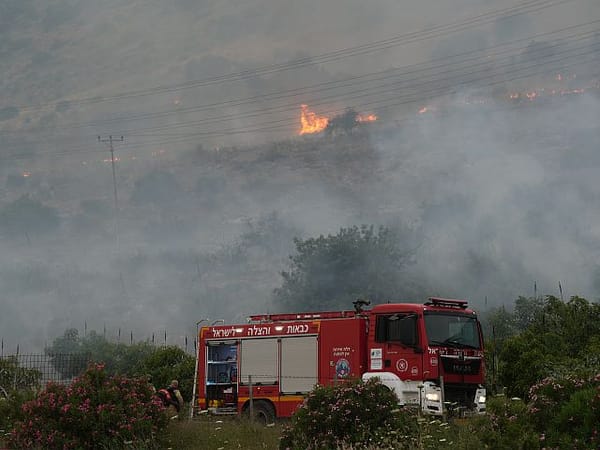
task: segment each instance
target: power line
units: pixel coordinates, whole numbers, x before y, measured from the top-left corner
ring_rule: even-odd
[[[517,52],[528,48],[526,46],[515,49],[509,48],[480,56],[472,56],[482,54],[494,49],[512,46],[516,44],[525,42],[529,43],[534,40],[548,37],[576,29],[598,24],[600,20],[596,20],[587,23],[575,25],[550,32],[541,33],[512,41],[497,44],[483,49],[479,49],[447,56],[423,63],[405,65],[400,67],[349,77],[339,80],[318,83],[307,86],[248,97],[240,99],[235,99],[185,108],[172,109],[158,112],[152,112],[100,120],[95,120],[49,127],[42,127],[26,130],[4,130],[0,135],[7,134],[38,132],[49,130],[61,130],[76,129],[118,123],[179,115],[228,106],[232,107],[252,104],[258,101],[276,100],[320,92],[324,90],[336,89],[353,86],[358,82],[372,82],[412,74],[417,74],[431,70],[441,68],[446,72],[448,65],[455,65],[482,58],[493,58],[505,52]],[[590,36],[598,32],[597,28],[585,33],[560,37],[556,39],[567,40],[574,37]],[[380,74],[379,78],[371,78]],[[464,58],[458,60],[452,61],[458,58]]]
[[[448,81],[453,82],[454,78],[447,78],[446,75],[457,70],[444,71],[442,78],[436,78],[424,81],[422,76],[373,87],[353,90],[351,95],[338,95],[322,96],[310,106],[326,105],[341,98],[345,101],[393,92],[400,88],[407,89],[423,89],[442,81]],[[240,114],[233,114],[187,122],[158,126],[124,130],[134,136],[153,136],[153,134],[142,134],[138,131],[151,130],[149,131],[166,130],[193,127],[203,124],[218,123],[227,120],[250,118],[283,110],[287,110],[292,107],[296,108],[298,104],[286,104],[286,105],[264,108]],[[457,78],[461,79],[465,76],[470,76],[487,72],[486,61],[467,67],[471,68],[483,66],[480,70],[466,73],[459,72]],[[527,66],[518,68],[518,70],[528,69],[538,65],[551,63],[557,60],[545,62],[531,61]],[[554,55],[567,54],[568,59],[578,56],[571,53],[575,49],[570,48]],[[476,78],[463,80],[458,83],[459,87],[480,80]],[[492,73],[490,77],[501,75],[505,72],[501,70],[496,73]],[[407,81],[417,81],[417,84],[407,84]],[[510,61],[512,55],[501,59]],[[509,63],[507,68],[515,64]],[[587,48],[587,45],[580,48]],[[464,66],[458,69],[463,70]],[[158,135],[167,135],[163,133]]]
[[[280,130],[289,130],[289,123],[292,118],[285,118],[256,125],[266,125],[262,128],[251,128],[191,133],[186,135],[180,135],[180,138],[175,138],[168,141],[161,140],[148,141],[137,144],[133,144],[133,147],[143,147],[149,145],[153,145],[160,146],[168,143],[183,142],[189,141],[190,138],[195,138],[205,136],[223,136]],[[457,86],[469,84],[480,80],[472,79],[453,85],[437,87],[429,92],[427,95],[405,96],[398,102],[396,97],[392,103],[388,103],[389,99],[384,100],[372,101],[357,105],[362,108],[371,107],[375,107],[379,110],[383,110],[414,103],[427,101],[442,95],[448,95],[457,93]],[[496,80],[483,84],[481,84],[477,87],[489,87],[494,85],[518,80],[540,74],[545,72],[540,70],[540,71],[516,75],[506,79]],[[574,65],[568,59],[583,55],[579,54],[562,58],[560,68]],[[345,109],[330,109],[320,113],[325,115],[330,116],[342,113]],[[596,58],[599,49],[585,53],[593,53]],[[277,126],[274,124],[283,122],[287,124]],[[169,136],[162,133],[160,136]],[[448,91],[449,87],[454,90]]]
[[[182,135],[180,137],[167,140],[157,140],[132,144],[127,148],[128,150],[145,147],[150,145],[159,146],[171,143],[182,143],[195,141],[198,137],[215,136],[229,136],[239,134],[257,133],[269,131],[270,132],[277,132],[277,131],[289,133],[289,121],[290,119],[283,119],[278,121],[255,125],[254,128],[245,128],[218,130]],[[428,97],[409,98],[399,102],[384,104],[379,104],[379,108],[383,110],[392,108],[401,105],[409,104],[427,100],[435,97],[438,95],[432,95]],[[62,152],[62,156],[70,155],[76,152]],[[328,113],[339,113],[343,110],[333,110]],[[280,126],[275,123],[288,122]],[[489,85],[497,84],[498,82],[489,83]],[[519,78],[514,76],[513,80]],[[84,153],[90,153],[89,151]],[[53,154],[52,156],[58,156]],[[530,76],[531,74],[525,75]]]
[[[374,92],[369,88],[354,90],[352,95],[344,95],[343,99],[347,101],[360,98],[371,97],[375,94],[380,95],[394,93],[401,87],[406,88],[421,89],[418,93],[404,95],[399,97],[411,99],[409,103],[422,100],[425,94],[432,94],[436,96],[452,93],[447,91],[448,88],[464,86],[501,75],[510,75],[511,71],[501,70],[485,76],[486,68],[477,71],[468,73],[460,73],[455,79],[446,77],[418,83],[414,85],[403,86],[402,82],[381,86],[385,89]],[[219,123],[229,120],[235,120],[252,118],[279,111],[285,112],[291,107],[297,108],[296,104],[265,108],[241,114],[233,114],[194,121],[161,126],[142,128],[136,130],[163,130],[193,127],[204,124]],[[554,55],[566,54],[565,57],[547,61],[529,61],[511,73],[519,75],[492,83],[507,82],[543,73],[549,69],[539,70],[531,72],[519,73],[521,71],[567,60],[597,52],[599,48],[593,47],[588,50],[589,46],[582,46],[578,48],[568,48]],[[311,105],[315,106],[327,105],[340,96],[323,97]],[[359,105],[363,107],[368,106],[376,107],[381,103],[381,99]],[[330,115],[336,112],[343,112],[343,108],[321,112]],[[479,74],[484,73],[482,77],[469,78],[465,77]],[[573,53],[573,50],[586,49],[584,53]],[[154,136],[173,136],[173,134],[160,133]],[[279,119],[268,123],[288,121],[291,119]],[[125,130],[135,135],[135,129]],[[512,67],[515,65],[511,63],[504,67]],[[200,132],[193,134],[202,135],[207,133]],[[426,99],[430,99],[432,95],[427,95]],[[153,136],[149,134],[136,136]],[[437,85],[441,81],[446,84]],[[428,88],[432,86],[429,90],[422,88]],[[384,100],[389,100],[389,96]]]
[[[454,86],[454,90],[461,86],[490,79],[494,80],[498,75],[515,75],[511,78],[503,78],[481,86],[492,85],[504,82],[508,82],[540,74],[548,70],[556,70],[556,67],[581,63],[577,61],[566,63],[575,58],[597,53],[597,48],[588,46],[564,48],[561,52],[555,53],[553,57],[565,53],[566,57],[545,61],[534,61],[518,66],[512,62],[498,68],[503,69],[480,77],[470,78],[464,78],[475,75],[486,70],[468,73],[460,73],[456,82],[451,78],[443,78],[408,86],[413,88],[422,87],[428,88],[431,84],[429,91],[422,89],[419,93],[401,96],[395,96],[393,100],[403,99],[401,102],[387,103],[390,99],[370,101],[360,106],[387,107],[428,100],[436,96],[452,93],[446,90]],[[276,108],[266,108],[243,114],[224,116],[169,126],[150,127],[145,129],[157,131],[162,129],[179,128],[199,125],[203,123],[221,123],[226,119],[259,117],[268,112],[273,112]],[[184,135],[177,134],[180,138],[187,139],[196,136],[220,136],[275,129],[271,126],[275,123],[289,122],[292,118],[266,122],[267,127],[261,128],[230,130],[207,131]],[[159,145],[176,142],[182,139],[157,142],[153,141],[139,143],[126,146],[130,148],[149,145]],[[350,97],[346,96],[345,99],[351,98],[353,99],[373,96],[373,92],[364,89],[352,91],[357,94]],[[375,94],[384,94],[397,91],[398,85],[396,84],[386,86]],[[330,103],[330,98],[321,96],[322,100],[315,105]],[[555,66],[541,70],[541,66],[557,63],[561,66]],[[589,49],[581,54],[573,51],[582,49]],[[532,72],[522,72],[531,68],[538,69]],[[168,136],[166,133],[161,133],[156,136]],[[276,109],[286,108],[288,106],[280,106]],[[439,85],[440,81],[444,80],[445,84]],[[583,35],[578,35],[580,40]],[[511,71],[505,70],[510,67]]]
[[[177,84],[166,85],[119,93],[113,95],[67,100],[70,104],[91,104],[179,91],[204,86],[242,80],[253,77],[336,61],[347,58],[366,54],[437,37],[443,36],[490,23],[500,18],[509,18],[520,15],[536,12],[556,6],[572,2],[577,0],[526,0],[520,5],[492,11],[474,16],[462,21],[458,21],[436,26],[423,30],[401,34],[394,37],[352,47],[345,48],[310,57],[300,58],[286,63],[272,64],[228,74]],[[41,109],[56,106],[64,100],[60,101],[29,105],[16,106],[23,110]]]
[[[505,60],[509,61],[527,46],[514,49],[506,49],[491,53],[484,54],[479,57],[472,57],[459,62],[474,61],[480,61],[474,64],[453,68],[438,64],[427,67],[421,74],[419,70],[408,71],[398,74],[393,70],[391,74],[384,71],[385,75],[373,79],[372,74],[364,75],[371,77],[370,82],[377,81],[384,81],[390,79],[400,79],[392,84],[383,84],[362,89],[352,89],[353,93],[362,92],[385,93],[401,86],[407,88],[425,87],[429,84],[436,83],[441,80],[431,78],[439,73],[444,76],[444,81],[449,73],[457,73],[461,75],[472,75],[468,73],[463,73],[466,69],[481,66],[486,67],[491,59],[499,69],[515,66],[511,64],[504,66],[498,66],[499,62]],[[127,134],[142,136],[142,131],[155,131],[167,129],[182,128],[209,123],[217,123],[229,119],[237,119],[253,117],[270,112],[284,110],[290,107],[296,108],[298,106],[294,103],[286,105],[264,108],[239,114],[232,114],[202,119],[190,122],[179,122],[175,124],[127,129],[122,131]],[[562,38],[557,44],[544,46],[541,51],[551,50],[565,46],[568,40],[575,42],[580,41],[588,37],[593,36],[596,30],[574,34]],[[326,104],[331,100],[347,98],[348,93],[330,95],[326,97],[320,96],[318,104]],[[430,75],[431,81],[423,82],[427,79],[426,70],[441,68],[441,72],[434,72]],[[327,91],[327,87],[317,85],[316,89],[311,90],[311,93]],[[294,97],[297,94],[286,95],[284,90],[283,95],[278,95],[279,99]],[[348,81],[343,87],[354,87],[357,83]],[[401,78],[412,73],[417,73],[415,77],[407,79]],[[498,59],[499,55],[505,54],[510,51],[514,53]],[[508,44],[519,43],[530,38],[518,40]],[[531,51],[528,55],[535,56],[536,51]],[[416,85],[409,84],[410,81],[418,81]],[[480,53],[484,50],[469,53]],[[382,72],[376,72],[376,76]],[[246,101],[242,100],[238,104]],[[31,141],[26,142],[31,145]]]

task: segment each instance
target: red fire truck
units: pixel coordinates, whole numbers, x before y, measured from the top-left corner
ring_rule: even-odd
[[[456,404],[476,412],[485,412],[484,363],[484,349],[481,328],[475,312],[467,307],[467,301],[431,297],[425,304],[407,303],[390,303],[377,305],[368,310],[363,308],[368,302],[356,301],[354,310],[304,313],[254,315],[244,324],[203,326],[199,331],[196,379],[194,387],[195,410],[217,414],[241,414],[250,412],[250,402],[254,415],[268,423],[277,417],[289,417],[316,384],[325,385],[357,378],[365,380],[375,377],[397,394],[399,404],[420,407],[426,414],[443,415],[445,405]]]

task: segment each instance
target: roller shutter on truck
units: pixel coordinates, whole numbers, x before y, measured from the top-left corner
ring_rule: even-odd
[[[241,358],[239,374],[241,383],[245,384],[249,383],[249,376],[251,376],[253,385],[262,384],[275,384],[278,379],[278,338],[268,338],[266,339],[257,339],[241,340]]]
[[[304,337],[281,338],[281,393],[286,394],[304,393],[311,391],[317,382],[318,370],[317,341],[317,336],[308,336]]]

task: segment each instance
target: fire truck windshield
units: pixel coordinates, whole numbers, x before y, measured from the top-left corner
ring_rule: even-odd
[[[429,344],[435,346],[443,346],[463,348],[481,349],[477,319],[473,316],[454,314],[442,313],[427,311],[424,316],[427,336]]]

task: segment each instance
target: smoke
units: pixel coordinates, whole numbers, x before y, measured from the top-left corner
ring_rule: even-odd
[[[591,175],[600,161],[592,152],[600,130],[593,122],[600,111],[598,96],[590,95],[539,104],[530,104],[507,107],[498,102],[464,110],[455,97],[447,106],[449,112],[414,121],[410,130],[381,143],[381,152],[397,161],[387,187],[387,200],[419,224],[426,239],[417,260],[416,272],[425,275],[432,286],[454,295],[465,296],[481,306],[486,297],[496,304],[509,303],[518,295],[532,295],[534,283],[540,288],[538,292],[557,295],[559,281],[570,294],[596,298],[598,294],[594,287],[598,230],[594,226],[599,212],[589,200],[598,193],[599,185]]]
[[[361,99],[346,100],[361,89],[374,88],[374,82],[322,90],[300,89],[297,94],[279,98],[272,94],[428,61],[438,64],[449,56],[561,28],[598,18],[594,0],[584,1],[488,22],[457,32],[318,64],[318,55],[432,27],[519,3],[472,0],[447,3],[428,0],[410,6],[397,2],[289,2],[256,0],[239,5],[181,0],[170,2],[96,2],[9,0],[0,11],[0,64],[4,114],[0,119],[0,213],[26,194],[54,210],[60,221],[55,231],[40,216],[30,233],[25,226],[0,233],[0,334],[7,350],[38,351],[67,328],[107,330],[107,337],[155,338],[182,345],[200,319],[242,321],[248,314],[278,310],[270,299],[294,250],[292,238],[334,234],[341,228],[361,223],[404,227],[418,238],[415,264],[407,275],[430,294],[468,298],[477,306],[487,297],[491,304],[510,303],[517,295],[530,295],[535,281],[540,293],[557,293],[559,280],[567,293],[596,298],[600,279],[596,256],[600,231],[597,176],[600,104],[596,92],[512,104],[493,90],[534,89],[540,80],[519,80],[520,85],[494,85],[439,98],[416,87],[406,88],[424,103],[403,102],[396,108],[361,108],[361,103],[395,96],[389,91]],[[380,119],[348,135],[295,137],[295,121],[304,102],[321,112],[354,108],[358,113],[375,111]],[[296,59],[305,63],[292,70],[255,74],[190,88],[188,84]],[[115,214],[110,154],[96,137],[123,134],[126,141],[115,144],[118,210]],[[598,75],[586,70],[579,78],[566,80],[574,88]],[[260,132],[272,122],[289,119],[289,127]],[[151,87],[152,95],[124,95]],[[424,105],[433,106],[426,114],[416,114]],[[486,99],[483,103],[467,104],[471,98]],[[541,80],[546,87],[554,72]]]

